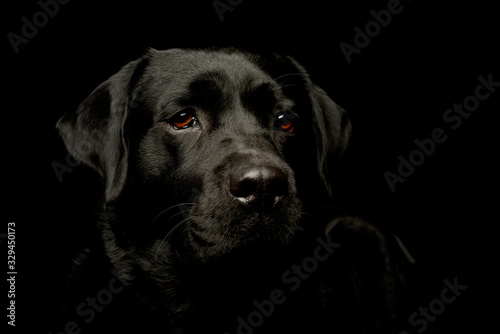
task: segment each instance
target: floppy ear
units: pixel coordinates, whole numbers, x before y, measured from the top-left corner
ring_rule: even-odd
[[[345,111],[340,107],[328,96],[324,90],[314,84],[311,90],[313,109],[313,126],[316,140],[318,165],[320,177],[325,185],[327,191],[331,196],[331,188],[328,170],[330,164],[340,158],[347,147],[351,133],[351,124]]]
[[[118,196],[125,183],[128,164],[128,145],[125,131],[129,108],[129,99],[131,88],[131,82],[136,70],[137,66],[143,59],[139,59],[122,67],[120,71],[98,86],[79,106],[76,110],[67,113],[60,118],[56,126],[60,133],[68,151],[79,163],[89,166],[100,174],[105,185],[105,195],[106,201],[111,201]]]

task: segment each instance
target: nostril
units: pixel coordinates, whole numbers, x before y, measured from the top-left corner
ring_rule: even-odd
[[[230,191],[233,196],[238,197],[248,197],[260,191],[258,188],[260,184],[259,180],[260,178],[260,173],[259,169],[251,167],[243,167],[245,168],[240,168],[233,172],[230,176]]]
[[[230,174],[229,185],[229,190],[231,194],[239,199],[244,203],[251,206],[262,206],[266,207],[274,205],[277,197],[288,194],[288,179],[286,175],[280,168],[272,166],[260,166],[247,166],[238,168]]]
[[[230,191],[233,196],[238,197],[248,197],[254,194],[259,191],[258,186],[259,188],[258,180],[255,178],[235,176],[230,179]]]

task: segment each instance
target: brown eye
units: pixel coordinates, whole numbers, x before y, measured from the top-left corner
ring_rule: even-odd
[[[277,116],[277,118],[276,123],[278,127],[285,131],[292,133],[294,132],[294,118],[297,117],[293,114],[288,113],[286,114],[282,113]]]
[[[178,130],[181,129],[185,129],[190,127],[194,125],[197,121],[196,117],[194,115],[194,109],[190,108],[189,108],[179,112],[169,119],[168,122],[173,125],[174,128]]]

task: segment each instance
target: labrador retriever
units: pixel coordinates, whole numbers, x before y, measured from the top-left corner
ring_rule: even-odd
[[[242,333],[389,333],[393,327],[399,275],[390,255],[388,238],[372,225],[360,219],[332,208],[329,169],[347,147],[352,127],[345,111],[332,101],[324,91],[313,83],[304,68],[292,57],[275,55],[264,56],[230,48],[174,49],[164,51],[150,50],[141,58],[129,63],[94,90],[77,109],[62,116],[56,125],[68,150],[77,161],[95,171],[102,181],[103,195],[97,221],[98,239],[75,258],[64,325],[75,332]]]

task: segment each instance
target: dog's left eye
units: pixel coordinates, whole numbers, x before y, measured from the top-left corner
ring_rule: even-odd
[[[276,122],[276,127],[287,132],[293,133],[294,131],[294,120],[297,116],[291,113],[281,113],[277,115]]]
[[[198,121],[194,114],[195,110],[192,108],[187,108],[177,113],[168,120],[168,121],[176,130],[185,129],[191,127],[196,124],[197,120]]]

